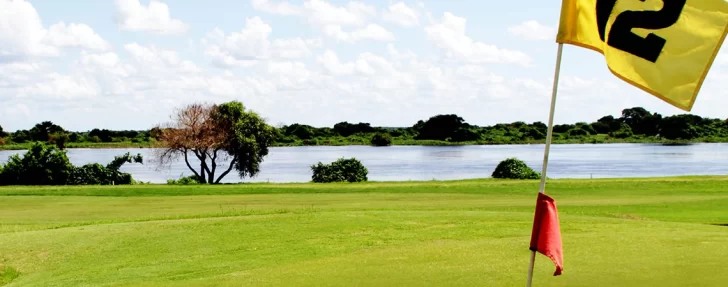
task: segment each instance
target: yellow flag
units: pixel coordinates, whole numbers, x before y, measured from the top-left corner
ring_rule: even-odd
[[[557,42],[591,49],[603,54],[608,67],[612,73],[621,79],[683,110],[690,111],[705,78],[722,44],[728,30],[728,0],[562,0],[562,7]]]

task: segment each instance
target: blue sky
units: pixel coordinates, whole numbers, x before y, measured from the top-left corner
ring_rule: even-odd
[[[0,123],[6,130],[27,129],[39,121],[50,120],[71,130],[87,130],[92,128],[145,129],[168,119],[172,109],[197,101],[216,102],[239,100],[268,119],[271,124],[303,123],[318,126],[331,126],[339,121],[364,122],[385,126],[409,126],[438,113],[456,113],[472,124],[484,125],[521,120],[529,122],[547,120],[556,48],[554,37],[562,1],[330,1],[322,0],[278,1],[269,0],[153,1],[126,0],[90,1],[40,1],[0,0]],[[616,79],[609,73],[601,55],[581,48],[566,46],[555,122],[593,121],[606,114],[618,115],[623,108],[639,106],[667,115],[684,112]],[[728,58],[720,54],[692,112],[702,116],[726,118],[728,67]]]

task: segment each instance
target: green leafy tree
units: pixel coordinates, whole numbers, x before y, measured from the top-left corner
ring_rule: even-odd
[[[60,149],[65,149],[66,147],[66,142],[67,144],[70,140],[69,134],[64,132],[56,132],[58,133],[53,133],[49,135],[48,143],[53,144]]]
[[[660,124],[660,136],[670,140],[690,140],[701,136],[699,128],[703,119],[698,116],[686,114],[682,114],[664,118]]]
[[[160,128],[162,132],[159,152],[157,156],[161,165],[170,163],[182,156],[187,166],[202,183],[217,184],[234,169],[241,179],[246,176],[253,177],[259,173],[260,165],[268,154],[268,148],[272,144],[275,134],[273,127],[269,126],[259,115],[252,111],[247,111],[241,102],[234,101],[218,105],[193,104],[178,110],[173,116],[173,121],[164,128]],[[221,173],[217,176],[220,161],[230,161]],[[193,167],[190,161],[190,156],[196,157],[199,162],[199,168]]]
[[[353,124],[346,122],[341,122],[336,124],[335,124],[333,128],[335,132],[344,137],[347,137],[354,134],[363,133],[371,133],[376,130],[368,123],[363,123]]]
[[[35,125],[29,132],[31,140],[35,141],[39,141],[46,142],[49,140],[51,134],[58,133],[62,133],[66,131],[63,128],[55,124],[50,121],[45,121]]]
[[[416,139],[423,140],[438,140],[443,141],[447,140],[458,141],[464,141],[477,140],[478,134],[468,130],[471,126],[465,122],[463,118],[453,114],[448,114],[446,115],[437,115],[432,117],[422,124],[418,123],[414,128],[418,128],[418,134]]]
[[[620,123],[620,128],[615,131],[611,132],[609,135],[612,137],[622,139],[629,138],[633,136],[634,135],[631,128],[628,124],[624,123]]]
[[[532,169],[524,162],[516,158],[509,158],[499,163],[492,174],[492,178],[505,179],[518,179],[522,180],[533,179],[540,179],[540,174]]]
[[[9,134],[5,132],[2,126],[0,126],[0,137],[7,137]]]
[[[6,164],[0,168],[0,185],[65,185],[71,177],[74,167],[69,161],[65,151],[63,151],[54,146],[45,144],[40,142],[35,142],[22,157],[15,155],[11,156]]]
[[[371,137],[371,144],[375,146],[388,146],[392,144],[391,136],[389,134],[385,133],[378,133]]]
[[[662,119],[662,115],[655,113],[653,114],[641,107],[633,107],[635,108],[625,109],[622,112],[622,116],[620,120],[630,126],[634,134],[643,135],[653,136],[658,134],[659,130],[659,125]]]
[[[327,165],[319,162],[315,165],[311,166],[313,172],[312,181],[316,183],[349,182],[363,182],[367,181],[368,170],[360,161],[354,158],[348,159],[341,158]]]

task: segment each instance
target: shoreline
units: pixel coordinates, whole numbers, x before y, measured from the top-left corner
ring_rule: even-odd
[[[654,140],[637,139],[629,140],[603,140],[586,139],[582,140],[556,140],[552,141],[552,145],[589,145],[612,144],[651,144],[669,146],[714,143],[728,143],[728,139],[713,140],[699,139],[686,141]],[[546,141],[514,142],[510,143],[496,142],[463,142],[417,141],[410,140],[398,141],[395,140],[390,146],[433,146],[437,147],[452,146],[497,146],[520,145],[543,145]],[[144,143],[118,142],[116,143],[68,143],[65,149],[124,149],[137,148],[142,149],[155,147],[154,143]],[[334,147],[357,146],[374,146],[370,144],[346,142],[344,143],[334,143],[322,140],[322,144],[305,144],[301,143],[287,144],[274,144],[269,147]],[[15,151],[26,150],[32,145],[28,143],[22,144],[12,144],[0,145],[0,151]]]
[[[161,183],[142,183],[125,185],[20,185],[0,186],[0,196],[38,195],[33,193],[25,194],[23,190],[29,191],[36,190],[61,191],[65,189],[94,190],[117,189],[130,189],[129,191],[151,188],[181,188],[193,190],[212,188],[219,188],[223,189],[240,187],[261,188],[313,188],[321,192],[334,192],[338,189],[357,188],[357,192],[368,192],[369,188],[404,187],[426,187],[491,186],[537,186],[540,180],[521,180],[497,179],[489,178],[480,178],[441,180],[380,181],[372,181],[353,183],[344,183],[340,182],[332,183],[296,182],[247,182],[212,184],[203,184],[181,185]],[[630,183],[669,183],[708,182],[712,181],[721,182],[728,181],[728,175],[681,175],[676,176],[629,177],[611,178],[549,178],[547,182],[558,183],[581,184],[607,184]],[[533,190],[536,195],[537,190]]]

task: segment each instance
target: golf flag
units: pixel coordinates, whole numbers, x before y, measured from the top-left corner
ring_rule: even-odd
[[[539,193],[535,213],[530,245],[530,250],[538,252],[550,258],[556,266],[555,276],[561,275],[563,270],[563,252],[557,208],[553,199],[543,193]]]
[[[588,48],[603,54],[609,69],[615,76],[651,94],[676,107],[686,111],[691,110],[704,80],[722,44],[728,29],[728,0],[562,0],[561,14],[556,42]]]

